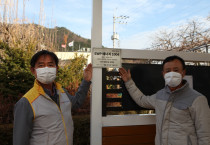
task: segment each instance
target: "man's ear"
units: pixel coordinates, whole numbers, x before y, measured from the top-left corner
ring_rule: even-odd
[[[183,72],[182,77],[184,77],[186,73],[186,69],[184,69]]]
[[[165,74],[163,70],[162,73],[163,79]]]
[[[56,66],[56,73],[58,73],[59,66]]]
[[[35,76],[35,69],[36,68],[32,67],[30,69],[33,75]]]

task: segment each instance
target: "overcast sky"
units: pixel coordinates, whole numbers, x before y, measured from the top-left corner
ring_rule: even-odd
[[[119,35],[120,41],[116,43],[116,46],[121,48],[138,49],[145,49],[150,47],[151,43],[151,37],[156,32],[161,29],[169,29],[177,27],[179,25],[184,24],[188,21],[194,19],[200,19],[204,20],[210,13],[210,0],[103,0],[103,46],[112,48],[113,44],[111,37],[113,33],[113,15],[117,16],[129,16],[129,18],[122,20],[118,19],[115,21],[127,22],[127,24],[120,24],[116,23],[116,31]],[[50,27],[56,27],[54,26],[64,27],[83,37],[90,39],[91,37],[92,4],[92,0],[43,0],[43,9],[42,13],[44,18],[42,22],[45,26]],[[25,17],[31,22],[39,23],[40,7],[41,0],[25,0]],[[19,10],[18,17],[21,18],[23,11],[23,4],[22,0],[19,0]],[[206,21],[206,26],[210,29],[210,23]]]

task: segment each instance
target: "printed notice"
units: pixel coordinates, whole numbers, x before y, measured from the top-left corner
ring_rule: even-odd
[[[111,68],[120,68],[121,66],[121,50],[119,49],[103,48],[93,48],[92,55],[92,59],[93,67]]]

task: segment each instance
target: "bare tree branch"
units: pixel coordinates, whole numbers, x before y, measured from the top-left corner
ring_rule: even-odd
[[[197,20],[193,20],[184,25],[182,25],[177,28],[173,30],[167,30],[161,31],[155,35],[155,38],[152,44],[152,48],[158,50],[167,50],[186,51],[191,50],[192,48],[203,45],[206,45],[210,43],[210,28],[206,29],[205,25],[201,22]],[[210,20],[209,18],[210,16],[206,19]]]

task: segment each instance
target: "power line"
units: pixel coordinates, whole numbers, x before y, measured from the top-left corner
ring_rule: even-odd
[[[113,36],[112,34],[111,38],[113,41],[113,48],[115,48],[115,40],[119,40],[119,34],[116,33],[115,29],[115,25],[116,23],[123,24],[128,24],[126,23],[128,22],[124,21],[130,17],[128,16],[123,15],[117,16],[116,17],[114,13],[113,18]],[[120,18],[120,22],[119,20]]]
[[[148,7],[152,5],[153,2],[151,0],[150,3],[146,3],[137,5],[134,9],[131,8],[126,11],[123,13],[121,14],[126,15],[128,15],[128,13],[131,13],[132,15],[138,12],[139,13],[140,12],[144,12],[144,10],[148,8]],[[135,19],[133,19],[134,21],[128,23],[131,24],[132,24],[136,22]],[[138,11],[139,10],[141,11]]]

